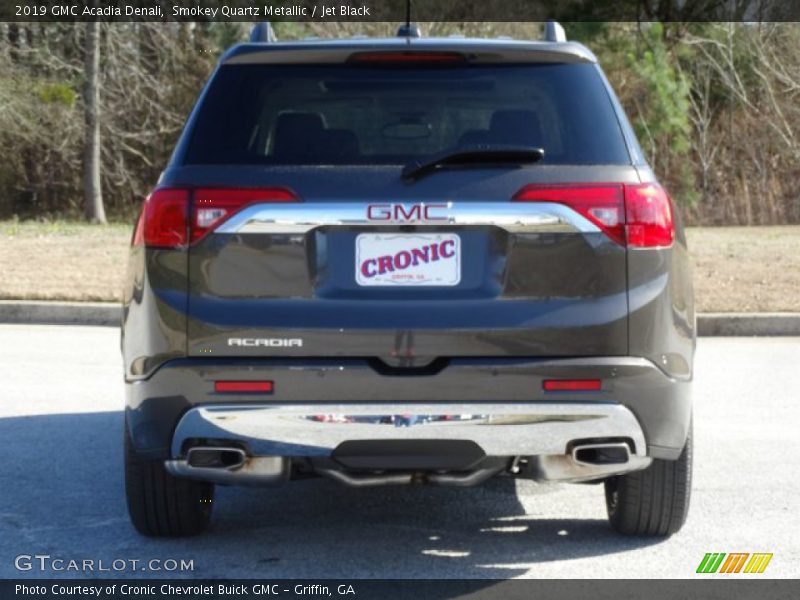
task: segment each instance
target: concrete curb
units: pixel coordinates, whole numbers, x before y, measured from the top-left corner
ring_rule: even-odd
[[[32,301],[1,300],[0,305],[0,323],[84,325],[103,326],[118,326],[121,321],[121,305],[117,303]],[[700,336],[800,336],[800,313],[704,313],[697,316],[698,332]]]
[[[704,313],[697,316],[698,335],[703,336],[800,336],[800,313]]]
[[[84,325],[101,326],[119,326],[121,322],[121,304],[117,303],[87,302],[29,301],[1,300],[0,305],[0,323],[37,324]]]

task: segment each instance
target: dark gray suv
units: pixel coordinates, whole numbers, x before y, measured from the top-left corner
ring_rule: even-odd
[[[320,475],[353,486],[392,484],[475,485],[495,476],[555,481],[604,482],[610,523],[627,534],[670,535],[683,526],[688,508],[691,472],[691,399],[695,320],[685,237],[669,197],[649,169],[620,105],[591,52],[550,25],[544,42],[410,37],[281,43],[266,39],[236,46],[224,55],[200,97],[167,168],[145,203],[133,236],[124,302],[123,347],[127,401],[125,440],[127,500],[134,527],[148,536],[200,533],[210,521],[214,485],[272,485]]]

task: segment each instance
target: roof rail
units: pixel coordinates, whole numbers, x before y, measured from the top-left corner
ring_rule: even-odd
[[[544,39],[548,42],[566,42],[567,40],[564,28],[555,20],[549,20],[545,22],[545,34]]]
[[[277,41],[274,31],[269,21],[258,22],[252,29],[250,37],[250,42],[257,43],[271,43]]]

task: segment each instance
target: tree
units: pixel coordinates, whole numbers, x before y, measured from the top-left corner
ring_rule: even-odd
[[[0,148],[8,149],[0,163],[0,218],[76,218],[84,215],[91,220],[132,220],[165,166],[199,92],[224,48],[248,37],[249,23],[186,22],[42,23],[0,23]],[[796,183],[800,174],[800,26],[796,23],[751,23],[695,21],[693,11],[682,23],[588,22],[566,24],[568,39],[582,41],[595,52],[634,126],[660,180],[670,191],[688,224],[759,224],[800,223],[800,198]],[[541,39],[541,22],[424,22],[422,4],[413,15],[426,35],[511,36],[518,39]],[[367,22],[281,22],[275,23],[275,32],[281,41],[307,37],[394,36],[398,23]],[[673,0],[642,0],[640,11],[663,17],[667,10],[737,10],[750,0],[702,0],[690,3]],[[478,0],[441,0],[436,8],[455,19]],[[613,0],[592,0],[592,10],[616,10]],[[509,0],[509,5],[520,6],[527,0]]]
[[[84,104],[85,139],[84,146],[84,200],[85,216],[90,222],[101,223],[107,223],[103,202],[101,182],[101,151],[99,115],[100,111],[99,100],[99,24],[95,21],[90,21],[85,24],[84,58],[85,64]]]

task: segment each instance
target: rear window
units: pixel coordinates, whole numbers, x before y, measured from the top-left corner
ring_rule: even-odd
[[[439,152],[474,144],[526,144],[545,149],[544,164],[631,164],[612,104],[597,68],[591,64],[531,64],[525,65],[500,65],[382,68],[346,65],[228,65],[220,67],[201,106],[184,158],[186,164],[388,165],[405,163]]]

